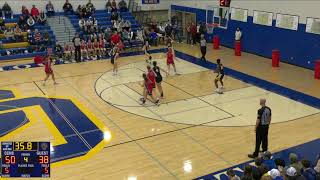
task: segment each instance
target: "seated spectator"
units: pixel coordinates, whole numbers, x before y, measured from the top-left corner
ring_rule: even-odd
[[[35,22],[33,18],[31,17],[33,16],[29,16],[29,18],[27,20],[27,24],[29,28],[29,29],[33,29],[35,25]]]
[[[46,46],[50,45],[51,42],[49,32],[47,31],[45,31],[43,37],[43,41]]]
[[[285,166],[285,161],[283,159],[277,158],[276,160],[275,158],[275,163],[277,168],[280,172],[281,173],[282,173]]]
[[[302,175],[306,178],[304,179],[311,180],[317,180],[317,173],[313,168],[312,170],[310,161],[306,160],[302,160],[301,163],[303,167],[302,171]]]
[[[29,14],[30,16],[29,11],[25,6],[22,6],[22,10],[21,11],[22,15],[25,19],[29,18]]]
[[[36,45],[40,45],[42,41],[42,36],[40,32],[39,33],[38,29],[35,29],[34,36],[34,44]]]
[[[316,161],[316,167],[315,165],[314,169],[318,174],[320,174],[320,157],[318,157]]]
[[[90,16],[90,12],[88,12],[86,7],[84,4],[81,8],[81,16],[86,18]]]
[[[4,34],[7,40],[9,41],[14,40],[14,32],[12,28],[7,28],[4,32]]]
[[[12,10],[8,3],[6,2],[5,2],[2,8],[2,11],[4,15],[4,18],[8,18],[6,19],[11,18],[12,18],[13,15]]]
[[[87,31],[86,28],[86,21],[83,19],[85,18],[81,18],[79,21],[79,26],[81,30],[86,32]]]
[[[234,170],[230,169],[227,171],[227,175],[229,179],[230,180],[240,180],[240,178],[235,174]]]
[[[14,33],[14,37],[17,42],[20,42],[24,40],[24,38],[21,30],[18,25],[16,25]]]
[[[290,167],[294,167],[298,174],[299,175],[301,175],[302,169],[302,165],[300,161],[298,161],[298,157],[297,154],[293,153],[290,153],[289,156],[290,165],[285,168],[285,170],[289,168]]]
[[[286,172],[285,176],[286,180],[306,180],[304,177],[304,176],[298,174],[297,170],[293,167],[289,167],[286,171]]]
[[[155,33],[154,29],[151,29],[150,37],[151,43],[153,46],[158,46],[158,36],[156,32]]]
[[[0,20],[0,33],[2,33],[6,30],[5,23],[4,19],[1,17]]]
[[[92,19],[92,25],[95,30],[95,32],[97,32],[98,26],[98,21],[94,16]]]
[[[109,43],[112,35],[112,32],[110,28],[109,27],[105,29],[104,34],[105,38]]]
[[[269,175],[267,174],[269,170],[267,166],[264,164],[260,164],[262,165],[258,168],[263,178],[264,175]]]
[[[86,5],[86,10],[89,15],[90,16],[95,13],[95,8],[92,2],[90,1],[92,0],[89,0],[87,4]]]
[[[31,11],[31,16],[35,19],[33,20],[38,21],[39,17],[40,14],[38,9],[37,9],[35,5],[33,5]]]
[[[93,22],[91,18],[87,19],[87,20],[85,24],[86,28],[85,26],[86,32],[90,34],[91,33],[91,29],[93,25]]]
[[[124,0],[121,0],[118,4],[118,5],[120,12],[127,12],[128,11],[127,4]]]
[[[83,18],[84,16],[83,17],[82,7],[83,6],[79,5],[76,10],[75,14],[79,16],[79,18]]]
[[[73,13],[73,8],[71,4],[70,4],[68,0],[66,0],[66,1],[63,6],[63,9],[66,14]]]
[[[20,28],[22,31],[26,31],[28,27],[26,22],[23,16],[20,16],[18,21],[17,24]]]
[[[118,21],[119,17],[118,13],[116,12],[112,12],[111,17],[110,18],[112,19],[110,19],[113,24],[115,22],[113,21]]]
[[[28,30],[27,33],[27,40],[29,44],[34,45],[34,33],[30,30]]]
[[[120,29],[120,22],[118,21],[114,21],[113,25],[112,26],[112,31],[118,31],[119,33]]]
[[[279,170],[277,169],[273,169],[269,171],[268,174],[268,175],[272,177],[272,179],[277,180],[283,180],[282,176],[281,175]]]
[[[63,54],[63,50],[62,46],[58,43],[56,43],[55,51],[56,59],[57,60],[58,60],[62,61]]]
[[[241,180],[244,179],[251,179],[252,180],[253,179],[252,172],[252,166],[248,165],[245,165],[243,175],[241,178]]]
[[[254,180],[260,180],[261,176],[262,178],[262,172],[261,174],[260,168],[262,164],[263,160],[262,158],[256,158],[255,161],[255,167],[253,167],[252,171],[252,175]]]
[[[130,27],[128,31],[129,37],[129,41],[133,40],[134,38],[134,33]]]
[[[131,24],[130,21],[126,20],[128,21],[124,21],[123,29],[127,30],[127,31],[131,28]]]
[[[110,13],[112,9],[112,5],[110,0],[108,0],[106,4],[106,9],[108,13]]]
[[[273,159],[272,158],[272,154],[268,151],[267,151],[263,153],[263,164],[267,166],[268,168],[268,170],[275,169],[277,168]]]
[[[49,0],[48,4],[46,6],[47,16],[50,17],[54,15],[55,13],[54,7],[50,0]]]
[[[115,0],[113,0],[111,4],[111,9],[112,7],[111,12],[117,12],[117,6]]]
[[[46,14],[42,11],[41,12],[39,16],[39,23],[43,25],[46,24],[47,20]]]

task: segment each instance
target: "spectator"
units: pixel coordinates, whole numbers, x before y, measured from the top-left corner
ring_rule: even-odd
[[[71,4],[70,4],[68,0],[66,0],[66,1],[63,6],[63,9],[66,14],[73,13],[73,8]]]
[[[165,28],[166,37],[169,38],[170,37],[171,39],[172,33],[172,28],[171,23],[168,23]]]
[[[187,26],[186,27],[187,38],[186,36],[187,39],[187,44],[191,44],[191,26],[189,22]]]
[[[127,4],[124,0],[121,0],[118,4],[118,5],[120,12],[124,12],[128,11]]]
[[[79,18],[83,18],[84,16],[83,17],[82,7],[83,6],[79,5],[76,10],[75,14],[79,16]]]
[[[192,46],[196,44],[197,32],[197,27],[193,22],[191,25],[191,30],[192,42]]]
[[[272,179],[277,180],[283,180],[282,176],[281,175],[279,170],[277,169],[273,169],[269,171],[268,174],[268,175],[272,177]]]
[[[34,28],[35,22],[33,18],[31,17],[33,16],[29,16],[29,18],[27,20],[27,24],[29,28],[29,29],[33,29]]]
[[[277,168],[280,172],[281,173],[282,173],[285,166],[285,161],[282,159],[278,158],[274,160]]]
[[[111,4],[111,9],[112,7],[111,12],[116,12],[117,10],[117,8],[115,0],[113,0]]]
[[[109,42],[111,38],[112,34],[112,32],[110,28],[109,27],[105,29],[104,33],[105,39]]]
[[[25,19],[30,17],[29,16],[29,14],[30,16],[29,11],[25,6],[22,6],[22,10],[21,11],[22,15]]]
[[[268,170],[275,169],[277,168],[275,163],[273,159],[272,158],[272,154],[268,151],[267,151],[263,153],[263,164],[267,166],[268,168]]]
[[[129,37],[129,41],[132,42],[130,41],[134,39],[134,33],[130,27],[128,31]]]
[[[22,31],[26,31],[28,27],[26,22],[23,16],[20,16],[18,21],[17,24],[20,28]]]
[[[4,32],[4,34],[7,40],[9,41],[14,40],[14,32],[12,28],[7,28]]]
[[[252,166],[248,165],[245,165],[243,175],[241,178],[241,180],[244,179],[251,179],[252,180],[253,179],[252,172]]]
[[[47,46],[51,44],[50,36],[48,31],[45,31],[43,37],[44,44]]]
[[[12,10],[8,3],[6,2],[5,2],[2,8],[2,11],[4,15],[4,18],[8,18],[6,19],[11,18],[12,18],[13,15]]]
[[[240,180],[240,178],[235,174],[234,170],[230,169],[227,171],[227,175],[229,179],[230,180]]]
[[[206,58],[205,58],[207,50],[206,44],[206,40],[204,36],[204,34],[201,35],[200,46],[200,50],[202,55],[201,60],[206,61]]]
[[[150,37],[151,43],[153,46],[158,46],[158,36],[154,29],[151,29]]]
[[[304,176],[298,174],[296,169],[294,167],[290,167],[286,170],[286,174],[285,176],[286,180],[306,180],[304,177]]]
[[[31,16],[35,19],[33,20],[38,21],[39,17],[40,14],[38,9],[37,9],[35,5],[33,5],[31,11]]]
[[[110,17],[113,24],[115,22],[113,21],[118,21],[119,17],[117,12],[112,12],[111,17]]]
[[[40,32],[39,33],[38,29],[35,29],[35,31],[34,35],[35,33],[34,37],[34,41],[35,45],[40,45],[42,40],[42,36]]]
[[[302,160],[301,162],[303,167],[302,174],[305,178],[305,179],[310,180],[317,180],[317,172],[313,169],[311,168],[310,161],[306,160]]]
[[[93,27],[95,32],[97,32],[98,26],[98,21],[94,16],[92,19],[92,25]]]
[[[262,158],[256,158],[255,161],[255,167],[252,168],[252,175],[254,180],[260,180],[261,176],[262,178],[262,172],[261,174],[260,168],[262,164],[263,160]]]
[[[108,13],[110,13],[112,9],[112,5],[110,0],[108,0],[106,4],[106,9]]]
[[[297,172],[298,175],[300,175],[302,171],[302,165],[300,161],[298,161],[298,157],[297,154],[293,153],[290,153],[289,156],[290,165],[287,167],[285,168],[288,169],[290,167],[294,167]]]
[[[314,168],[315,171],[320,174],[320,158],[318,158],[316,162],[316,166]]]
[[[33,45],[34,43],[34,36],[33,32],[29,29],[28,31],[27,29],[27,40],[29,43],[29,44]]]
[[[14,37],[17,42],[19,42],[23,41],[23,35],[21,30],[18,25],[16,25],[14,33]]]
[[[55,43],[57,44],[55,48],[56,60],[59,59],[61,62],[63,55],[63,50],[62,46],[58,43]]]
[[[240,28],[237,28],[235,34],[235,41],[240,41],[242,36],[242,31],[241,33]]]
[[[48,4],[46,6],[47,16],[50,17],[54,15],[55,13],[54,7],[50,0],[49,0]]]
[[[79,26],[81,30],[86,32],[87,31],[86,26],[86,20],[85,22],[84,18],[81,18],[79,21]]]
[[[91,15],[94,14],[95,10],[95,8],[93,4],[92,5],[91,0],[89,0],[87,4],[86,5],[87,14],[88,12],[90,16]]]
[[[42,11],[41,10],[39,17],[39,23],[43,25],[46,24],[47,20],[46,14]]]

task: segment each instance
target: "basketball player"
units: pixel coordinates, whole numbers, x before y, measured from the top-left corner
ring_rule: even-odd
[[[143,75],[143,79],[144,81],[142,85],[144,87],[143,92],[143,98],[141,100],[143,105],[144,104],[145,104],[148,94],[149,95],[154,103],[154,104],[159,105],[159,99],[155,98],[153,94],[153,84],[151,80],[149,79],[148,78],[146,74],[144,72]]]
[[[94,47],[92,41],[91,43],[91,39],[89,39],[87,43],[87,51],[90,59],[94,58],[93,57],[94,51]]]
[[[153,88],[157,87],[156,86],[156,75],[154,71],[153,70],[150,65],[147,65],[147,76],[150,81],[151,81]]]
[[[116,46],[115,45],[112,49],[110,55],[111,53],[111,64],[113,64],[113,75],[117,75],[118,69],[117,59],[119,58],[119,48]]]
[[[45,84],[48,78],[51,76],[53,81],[54,81],[54,84],[57,84],[55,80],[54,73],[51,66],[52,66],[52,58],[50,56],[46,56],[44,60],[45,70],[46,76],[43,83],[43,86],[45,86]]]
[[[81,50],[81,60],[85,59],[84,58],[84,54],[86,56],[86,60],[90,60],[89,59],[87,48],[87,45],[85,41],[83,39],[81,42],[81,48],[80,46]]]
[[[97,39],[95,38],[93,43],[94,49],[95,59],[98,59],[100,56],[100,52],[99,43]]]
[[[167,58],[167,65],[169,75],[170,73],[170,65],[172,65],[175,73],[176,75],[180,75],[177,73],[176,67],[174,62],[175,56],[174,50],[172,46],[170,46],[168,47]]]
[[[153,71],[156,75],[155,79],[156,81],[156,85],[158,90],[160,94],[161,99],[162,98],[164,97],[163,92],[162,86],[161,83],[163,79],[161,73],[161,71],[164,71],[168,76],[168,73],[164,70],[158,66],[157,67],[157,62],[155,61],[153,61]]]
[[[217,59],[217,67],[215,71],[216,74],[217,72],[217,75],[214,81],[216,89],[215,91],[218,93],[221,93],[219,94],[223,93],[222,90],[224,88],[223,84],[224,86],[223,82],[224,72],[224,68],[222,64],[221,65],[221,60],[219,59]],[[221,88],[219,88],[218,84],[218,80],[221,84]]]
[[[149,52],[151,46],[150,45],[148,40],[145,40],[142,50],[143,50],[146,57],[147,57],[146,62],[149,64],[151,64],[151,60],[152,58]]]

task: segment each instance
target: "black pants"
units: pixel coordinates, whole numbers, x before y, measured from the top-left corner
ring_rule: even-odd
[[[257,128],[256,133],[256,142],[254,155],[258,155],[261,143],[262,143],[262,150],[263,152],[268,150],[268,135],[269,125],[261,125]]]
[[[206,58],[205,57],[207,49],[206,46],[201,46],[200,48],[202,55],[201,60],[205,60],[206,62]]]
[[[80,62],[81,60],[81,51],[80,46],[75,46],[75,61]]]

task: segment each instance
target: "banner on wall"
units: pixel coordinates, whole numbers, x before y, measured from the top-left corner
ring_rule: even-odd
[[[245,22],[247,22],[248,12],[248,10],[247,9],[235,8],[231,8],[231,19],[234,20]]]
[[[320,19],[318,18],[313,18],[309,17],[307,18],[306,27],[306,32],[310,33],[319,34],[320,36]]]
[[[253,16],[253,23],[261,25],[272,26],[273,14],[272,12],[256,11],[254,11]]]
[[[279,14],[276,14],[276,27],[281,28],[293,30],[298,30],[299,18],[299,16],[295,15],[281,14],[277,13]]]
[[[160,0],[142,0],[142,4],[159,4],[160,2]]]

